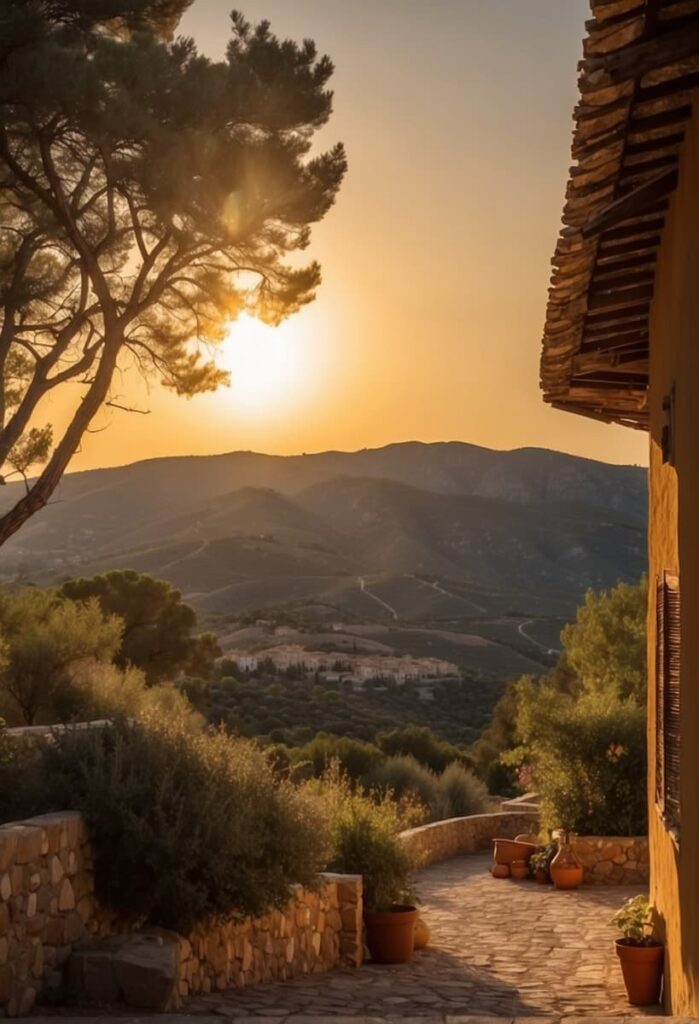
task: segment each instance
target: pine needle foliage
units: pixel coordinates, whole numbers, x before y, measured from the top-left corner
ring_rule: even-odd
[[[173,36],[188,0],[0,0],[0,479],[23,477],[27,490],[0,518],[0,545],[47,503],[86,430],[104,405],[125,407],[112,385],[117,370],[128,367],[185,397],[215,389],[229,379],[212,358],[213,347],[225,337],[229,323],[244,311],[274,325],[312,300],[320,279],[319,264],[297,258],[309,243],[310,229],[332,206],[347,166],[342,145],[311,154],[314,135],[330,118],[332,62],[311,43],[277,39],[266,22],[253,26],[237,13],[232,16],[230,41],[223,61],[202,57],[191,39]],[[72,417],[59,433],[43,420],[45,399],[57,389],[75,395]],[[37,465],[44,465],[36,480],[29,475]]]

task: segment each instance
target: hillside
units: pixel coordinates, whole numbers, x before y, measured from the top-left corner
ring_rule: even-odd
[[[44,581],[128,566],[173,581],[215,626],[254,610],[290,608],[312,619],[377,624],[414,641],[414,625],[453,634],[479,635],[484,642],[476,648],[457,644],[464,665],[489,674],[531,670],[557,641],[559,627],[572,613],[587,587],[602,587],[641,576],[645,557],[646,480],[643,469],[613,466],[536,448],[501,452],[458,443],[428,445],[409,443],[376,450],[282,458],[249,453],[154,460],[125,467],[67,475],[56,500],[1,551],[0,574]],[[451,644],[432,638],[434,643],[449,657]]]

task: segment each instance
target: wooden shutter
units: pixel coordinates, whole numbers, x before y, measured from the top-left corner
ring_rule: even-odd
[[[680,589],[678,577],[666,573],[658,583],[656,597],[657,638],[656,661],[656,798],[668,829],[678,832],[680,823],[680,707],[681,697],[680,682],[681,660],[680,605]]]
[[[656,802],[660,809],[664,811],[664,780],[665,776],[664,767],[664,686],[665,675],[664,664],[664,626],[665,590],[664,579],[658,579],[656,585],[656,654],[655,663],[656,675],[655,698],[656,725],[655,738]]]

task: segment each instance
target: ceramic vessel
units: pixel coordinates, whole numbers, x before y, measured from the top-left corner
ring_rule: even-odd
[[[395,905],[390,911],[365,911],[364,917],[366,937],[366,943],[373,961],[383,964],[405,963],[411,959],[414,950],[415,926],[418,913],[416,907],[404,905]]]
[[[515,860],[523,860],[528,863],[531,856],[536,849],[536,844],[507,839],[494,839],[494,859],[497,864],[505,864],[509,865]]]
[[[583,878],[583,868],[571,844],[572,833],[562,832],[556,836],[559,848],[550,865],[550,872],[551,878],[556,888],[569,890],[578,888],[582,884]]]
[[[510,866],[506,864],[501,864],[495,863],[491,869],[491,874],[496,878],[506,878],[510,877]]]
[[[649,945],[634,945],[624,938],[615,941],[616,952],[619,958],[629,1001],[632,1005],[643,1006],[657,1004],[660,999],[664,965],[664,947],[660,942]]]
[[[524,860],[514,860],[510,866],[511,877],[518,880],[522,880],[528,877],[529,873],[529,868],[527,862]]]

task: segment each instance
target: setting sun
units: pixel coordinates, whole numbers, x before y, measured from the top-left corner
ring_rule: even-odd
[[[217,363],[231,373],[230,389],[221,390],[220,395],[227,405],[234,405],[237,410],[252,415],[268,415],[276,410],[286,410],[308,392],[311,373],[311,362],[308,356],[307,344],[295,320],[286,321],[278,327],[271,327],[244,313],[238,320],[231,324],[228,335],[217,356]]]

